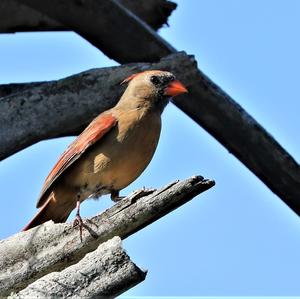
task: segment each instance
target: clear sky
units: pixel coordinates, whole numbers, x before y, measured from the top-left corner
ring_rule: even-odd
[[[148,271],[147,280],[128,292],[127,296],[174,295],[208,296],[237,295],[300,296],[300,219],[276,196],[220,144],[205,131],[175,107],[170,104],[163,116],[163,129],[160,142],[154,158],[142,176],[121,193],[126,194],[140,187],[159,187],[171,181],[199,174],[215,180],[217,184],[214,188],[124,241],[124,247],[135,262]],[[296,160],[300,160],[299,132],[300,128],[299,114],[300,24],[300,1],[296,0],[247,0],[200,0],[177,0],[178,7],[169,20],[170,27],[160,29],[160,34],[179,50],[195,55],[200,69],[227,92],[267,129]],[[95,48],[74,33],[28,33],[24,34],[0,35],[0,83],[25,82],[59,79],[92,68],[116,65]],[[69,137],[41,142],[16,154],[0,163],[0,182],[1,198],[0,221],[0,239],[5,238],[19,231],[35,212],[35,204],[44,179],[62,152],[73,138]],[[94,215],[112,204],[107,196],[98,201],[86,201],[82,206],[82,216]]]

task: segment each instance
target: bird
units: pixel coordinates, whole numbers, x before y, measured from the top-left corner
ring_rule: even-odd
[[[73,142],[68,146],[46,178],[37,203],[38,211],[31,221],[24,227],[23,232],[50,220],[56,223],[65,222],[72,210],[77,209],[74,225],[82,225],[82,220],[80,214],[80,205],[86,198],[96,198],[109,193],[113,201],[118,201],[123,198],[118,193],[140,176],[150,162],[157,147],[161,130],[161,114],[171,98],[187,92],[186,88],[171,72],[159,70],[148,70],[130,75],[120,84],[127,84],[126,88],[120,99],[114,107],[99,114]]]

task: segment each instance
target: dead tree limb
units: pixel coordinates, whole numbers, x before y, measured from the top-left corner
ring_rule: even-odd
[[[82,36],[109,57],[121,63],[150,61],[151,62],[157,61],[162,57],[176,51],[168,44],[157,36],[154,30],[129,10],[115,0],[100,1],[88,0],[81,1],[75,0],[52,0],[52,2],[36,0],[17,0],[18,2],[26,5],[58,21]],[[126,49],[120,50],[126,43]]]
[[[102,243],[115,236],[119,236],[123,239],[134,233],[180,206],[190,200],[195,196],[205,191],[214,185],[214,181],[208,180],[204,180],[202,177],[196,176],[185,180],[173,183],[163,188],[156,191],[148,192],[142,190],[138,198],[136,193],[126,198],[101,214],[85,221],[85,228],[83,231],[83,241],[81,244],[78,230],[74,229],[72,224],[55,224],[51,221],[28,231],[20,233],[0,242],[0,267],[1,271],[0,276],[0,296],[8,296],[12,291],[16,292],[24,288],[37,279],[53,271],[60,271],[70,265],[78,262],[85,254],[94,250]]]
[[[73,30],[59,22],[33,9],[19,3],[13,0],[0,0],[0,33],[9,33],[33,31],[64,31]],[[155,30],[157,30],[166,23],[168,18],[177,5],[171,1],[163,0],[149,0],[145,1],[127,0],[117,0],[144,21]],[[97,1],[99,0],[92,0]]]
[[[64,30],[67,28],[62,24],[57,21],[46,16],[37,11],[19,3],[13,0],[0,0],[0,33],[10,33],[32,31],[43,31],[47,30],[52,31]]]
[[[13,153],[41,140],[61,136],[78,134],[96,115],[115,105],[124,89],[119,83],[133,72],[138,72],[146,68],[171,69],[178,74],[183,68],[187,73],[196,70],[194,60],[183,53],[161,60],[161,63],[151,64],[135,64],[108,68],[96,69],[85,72],[57,81],[39,83],[19,84],[10,84],[0,86],[0,107],[0,159],[7,157]]]
[[[102,298],[114,298],[144,280],[147,273],[138,268],[130,259],[121,246],[121,239],[116,236],[104,243],[100,244],[96,250],[88,254],[76,264],[69,267],[60,272],[53,272],[46,275],[36,281],[23,290],[11,296],[10,298]]]
[[[186,84],[190,94],[176,98],[175,104],[201,125],[226,147],[264,182],[267,186],[290,206],[296,213],[300,214],[300,168],[296,161],[241,107],[199,70],[193,58],[182,53],[177,53],[163,59],[159,63],[149,64],[134,64],[117,67],[92,70],[58,81],[39,83],[8,85],[0,86],[0,95],[6,96],[0,100],[0,160],[21,149],[43,139],[61,136],[77,134],[96,115],[114,105],[123,90],[119,87],[119,82],[129,74],[150,68],[170,70]]]

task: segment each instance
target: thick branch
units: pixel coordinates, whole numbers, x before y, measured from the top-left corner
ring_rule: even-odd
[[[76,134],[98,113],[114,105],[123,90],[119,87],[119,82],[129,74],[150,68],[171,70],[185,83],[189,90],[188,95],[175,98],[175,104],[209,132],[261,179],[269,188],[286,202],[296,213],[300,214],[300,168],[296,161],[244,110],[199,70],[193,58],[182,53],[176,53],[154,64],[134,64],[111,68],[93,70],[58,81],[29,84],[27,89],[26,84],[8,85],[0,87],[0,95],[6,95],[0,102],[0,160],[21,149],[43,139],[72,134]]]
[[[130,259],[121,246],[121,238],[115,237],[102,244],[94,251],[88,254],[76,264],[69,267],[60,272],[53,272],[39,279],[20,292],[12,296],[12,298],[76,298],[114,298],[142,281],[145,279],[146,273],[137,267]]]
[[[54,0],[50,1],[30,0],[16,0],[20,3],[27,5],[56,20],[63,24],[85,38],[109,57],[122,63],[148,61],[156,61],[165,56],[175,51],[169,44],[161,39],[156,35],[154,30],[129,10],[115,0],[100,1],[90,0],[79,1],[77,0]],[[120,47],[126,44],[126,49],[120,51]],[[138,50],[139,55],[136,54]]]
[[[71,29],[59,22],[33,9],[19,3],[13,0],[0,0],[0,33],[11,33],[23,31],[47,31],[70,30]],[[167,23],[167,19],[176,7],[176,4],[170,1],[164,0],[149,0],[145,1],[127,0],[117,0],[153,28],[156,30]],[[96,2],[100,0],[92,0]]]
[[[78,262],[86,253],[94,250],[102,243],[115,236],[119,236],[123,239],[165,215],[190,200],[195,196],[205,191],[213,186],[215,182],[196,176],[189,179],[171,184],[157,191],[148,192],[142,191],[141,197],[137,198],[136,194],[123,200],[101,214],[85,221],[85,228],[83,231],[83,243],[80,242],[79,233],[71,224],[54,224],[50,221],[40,226],[25,232],[20,233],[0,242],[0,267],[1,271],[0,276],[0,296],[7,296],[11,291],[15,292],[26,287],[29,283],[46,274],[55,271],[59,271],[74,263]],[[149,195],[142,196],[144,192]]]
[[[119,83],[133,72],[137,72],[150,67],[158,69],[171,69],[176,73],[180,73],[182,69],[187,73],[194,69],[194,60],[183,54],[178,54],[155,64],[135,64],[124,66],[92,70],[57,81],[39,83],[0,85],[0,95],[4,96],[0,100],[0,160],[19,150],[43,139],[72,134],[76,134],[98,114],[103,111],[111,107],[116,103],[124,89]]]

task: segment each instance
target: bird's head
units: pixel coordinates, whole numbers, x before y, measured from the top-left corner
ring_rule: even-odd
[[[134,74],[124,80],[123,80],[122,84],[128,83],[128,86],[121,100],[124,98],[130,101],[135,101],[131,104],[145,105],[162,110],[168,102],[170,98],[188,92],[184,85],[180,81],[176,80],[175,76],[171,73],[166,71],[156,70],[152,70]]]

